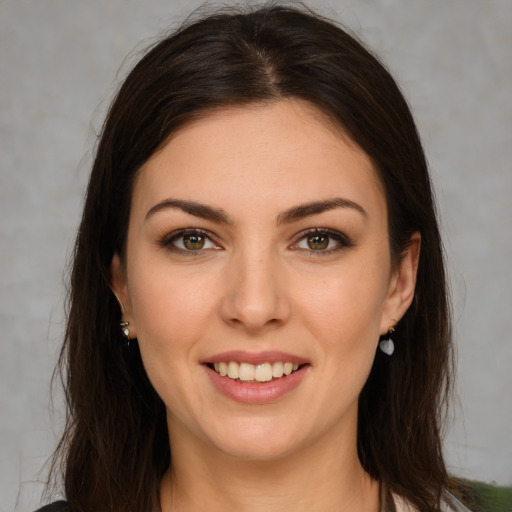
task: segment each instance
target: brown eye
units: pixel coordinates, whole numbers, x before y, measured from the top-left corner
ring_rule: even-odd
[[[331,254],[354,246],[353,242],[344,233],[330,229],[314,229],[303,233],[300,239],[292,247],[292,249],[308,251],[311,254],[315,253],[318,255]]]
[[[161,245],[171,250],[176,250],[184,254],[188,253],[193,254],[200,254],[207,250],[220,249],[213,241],[207,233],[196,229],[187,229],[185,230],[181,230],[163,239]]]
[[[329,245],[330,237],[326,235],[322,234],[315,234],[307,237],[307,242],[308,248],[314,251],[319,251],[327,249]]]
[[[204,248],[205,244],[205,240],[206,238],[202,235],[198,233],[194,233],[190,234],[185,234],[183,237],[183,246],[188,250],[194,251],[195,250],[200,250]]]

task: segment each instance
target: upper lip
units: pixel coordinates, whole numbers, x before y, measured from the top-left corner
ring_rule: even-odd
[[[266,363],[283,362],[291,362],[301,365],[309,362],[308,360],[300,356],[280,351],[271,351],[251,352],[238,350],[219,353],[205,359],[202,363],[213,363],[228,362],[232,361],[248,363],[254,365]]]

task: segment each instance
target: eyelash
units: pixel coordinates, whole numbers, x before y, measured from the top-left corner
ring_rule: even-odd
[[[212,248],[205,249],[201,248],[196,250],[186,250],[179,247],[174,243],[180,239],[187,235],[194,235],[201,236],[214,245],[216,250],[219,246],[214,241],[210,233],[199,228],[185,228],[171,233],[167,235],[159,241],[159,245],[177,254],[188,256],[198,256],[204,253],[205,250],[208,250]]]
[[[302,232],[296,237],[296,241],[290,246],[294,250],[299,250],[306,251],[315,256],[321,256],[331,254],[347,248],[353,247],[354,243],[344,234],[338,231],[322,228],[314,228]],[[177,254],[188,256],[198,256],[202,254],[207,250],[211,250],[213,248],[200,248],[196,250],[186,250],[179,247],[174,243],[180,239],[187,235],[195,235],[203,237],[208,241],[213,244],[215,249],[219,249],[219,247],[213,239],[209,232],[198,228],[184,228],[169,234],[164,237],[159,241],[159,245]],[[307,238],[313,236],[323,236],[328,238],[337,242],[335,247],[322,250],[317,250],[297,247],[299,243]]]
[[[322,256],[331,254],[353,246],[355,245],[348,236],[341,232],[325,228],[314,228],[302,232],[297,236],[297,240],[292,247],[296,250],[304,250],[315,256]],[[322,250],[316,250],[296,247],[300,242],[312,236],[322,236],[326,237],[337,242],[335,247]]]

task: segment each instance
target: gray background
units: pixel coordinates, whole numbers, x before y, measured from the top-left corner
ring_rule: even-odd
[[[39,470],[51,452],[63,420],[58,395],[53,416],[49,414],[49,381],[63,331],[63,270],[70,253],[94,145],[109,99],[139,51],[160,31],[175,26],[200,2],[160,0],[0,0],[0,506],[0,510],[28,511],[38,503],[41,487]],[[458,399],[454,400],[453,423],[445,443],[451,470],[457,474],[503,484],[512,484],[511,400],[512,263],[512,172],[512,90],[512,2],[507,0],[417,0],[329,1],[311,0],[310,5],[356,29],[384,59],[399,80],[413,108],[426,148],[437,189],[453,292],[456,335],[459,357]]]

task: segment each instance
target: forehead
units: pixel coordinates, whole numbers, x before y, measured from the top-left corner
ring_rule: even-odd
[[[370,159],[348,136],[342,128],[310,104],[297,100],[284,100],[278,102],[220,109],[182,127],[142,167],[135,185],[133,205],[151,209],[151,204],[172,197],[196,200],[221,206],[236,206],[236,202],[259,209],[285,208],[298,202],[312,201],[342,195],[356,201],[382,208],[384,197],[378,176]]]

